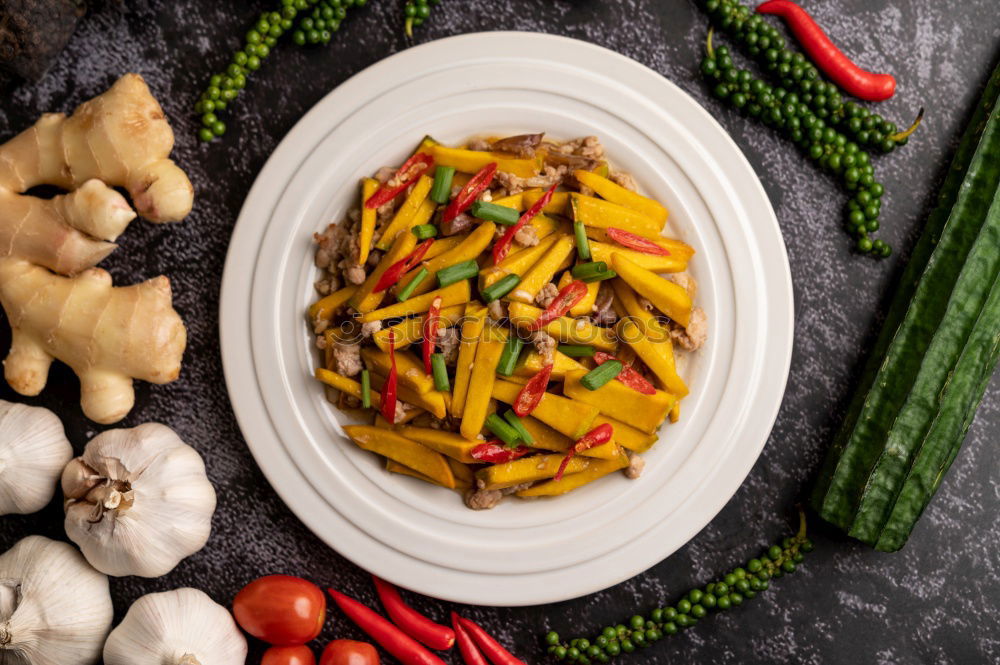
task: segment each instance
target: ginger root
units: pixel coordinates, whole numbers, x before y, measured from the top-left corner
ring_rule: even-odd
[[[44,388],[53,358],[68,364],[80,378],[82,408],[89,419],[106,424],[121,420],[134,405],[133,377],[162,384],[177,378],[186,341],[185,326],[172,306],[169,280],[163,276],[129,287],[113,287],[109,273],[93,267],[117,247],[113,242],[137,215],[113,186],[125,187],[141,216],[154,222],[179,221],[192,209],[193,187],[183,171],[169,159],[174,137],[161,108],[139,75],[126,74],[104,93],[80,105],[71,116],[50,113],[0,147],[0,303],[6,311],[13,331],[11,351],[4,363],[6,379],[13,389],[24,395],[36,395]],[[46,200],[24,192],[42,184],[59,186],[68,192]]]
[[[91,268],[72,278],[63,277],[21,259],[0,258],[0,302],[7,313],[12,330],[12,349],[4,362],[5,378],[14,390],[24,395],[37,395],[45,385],[50,364],[55,357],[70,366],[80,379],[82,408],[87,417],[101,424],[117,422],[129,412],[134,402],[133,377],[161,385],[174,380],[179,376],[181,358],[186,344],[186,331],[182,321],[171,305],[171,291],[168,277],[160,276],[133,286],[113,287],[110,274],[100,268]]]

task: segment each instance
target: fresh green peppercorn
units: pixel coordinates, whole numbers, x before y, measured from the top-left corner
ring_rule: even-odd
[[[211,129],[204,127],[199,130],[198,135],[200,139],[204,142],[209,142],[213,140],[215,136]]]

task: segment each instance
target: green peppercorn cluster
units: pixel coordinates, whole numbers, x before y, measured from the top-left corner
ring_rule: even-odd
[[[243,46],[235,52],[224,72],[213,75],[194,108],[201,117],[202,125],[198,133],[200,139],[207,142],[226,133],[226,125],[218,116],[238,95],[245,86],[249,75],[261,67],[263,60],[268,57],[281,36],[295,27],[292,40],[299,45],[327,43],[339,28],[350,6],[365,6],[368,0],[282,0],[280,10],[262,12],[255,24],[246,34]]]
[[[412,37],[413,31],[413,27],[422,25],[430,15],[431,7],[439,4],[441,0],[408,0],[404,6],[405,28],[405,32],[408,37]]]
[[[845,230],[854,237],[856,251],[878,257],[889,257],[892,248],[884,241],[869,236],[879,230],[883,185],[877,182],[869,151],[887,153],[904,144],[920,122],[923,110],[909,129],[900,133],[895,124],[851,101],[846,101],[837,86],[822,78],[817,68],[800,53],[790,50],[776,28],[736,0],[701,0],[713,26],[709,33],[708,48],[701,69],[715,96],[740,112],[782,132],[823,169],[837,177],[851,195],[845,211]],[[736,68],[728,48],[724,46],[712,50],[711,37],[715,27],[723,31],[771,76],[771,83],[755,77],[750,71]]]
[[[550,632],[544,637],[548,653],[557,660],[583,664],[608,663],[613,657],[647,647],[664,638],[691,627],[712,613],[737,607],[769,588],[770,580],[795,571],[797,566],[813,548],[812,542],[806,537],[804,515],[800,515],[800,528],[798,533],[767,549],[760,557],[751,559],[744,566],[738,567],[716,580],[702,587],[692,589],[673,605],[652,610],[647,616],[634,615],[626,623],[605,627],[594,639],[578,638],[564,642],[556,632]]]

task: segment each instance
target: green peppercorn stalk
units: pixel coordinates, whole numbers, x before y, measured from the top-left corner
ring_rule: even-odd
[[[441,0],[408,0],[404,6],[405,28],[405,32],[406,36],[412,38],[413,34],[413,27],[422,25],[430,15],[431,7],[439,4]]]
[[[845,230],[855,238],[855,250],[881,258],[891,255],[891,247],[883,240],[869,237],[880,229],[879,219],[884,186],[876,180],[870,155],[828,121],[821,118],[803,101],[801,95],[782,86],[775,87],[752,75],[751,71],[736,68],[727,46],[713,47],[714,28],[710,28],[706,40],[706,53],[701,65],[701,72],[712,87],[713,95],[738,111],[782,132],[824,170],[836,176],[851,195],[847,205]]]
[[[824,80],[819,71],[803,54],[790,49],[776,27],[737,0],[700,0],[712,24],[725,33],[779,83],[783,89],[796,92],[815,115],[848,134],[861,146],[887,153],[906,143],[909,137],[918,127],[923,117],[922,108],[912,125],[904,131],[899,131],[896,124],[843,97],[844,93],[832,82]]]
[[[806,520],[804,512],[800,509],[798,530],[795,536],[786,538],[766,550],[760,557],[751,559],[745,565],[737,568],[704,586],[691,589],[673,605],[654,609],[647,616],[635,615],[622,624],[605,627],[594,639],[580,638],[563,641],[556,632],[549,632],[544,638],[548,653],[557,660],[589,665],[593,663],[606,663],[616,656],[648,647],[660,640],[692,627],[712,613],[727,610],[741,605],[769,588],[770,580],[794,572],[806,553],[812,551],[813,544],[806,535]]]

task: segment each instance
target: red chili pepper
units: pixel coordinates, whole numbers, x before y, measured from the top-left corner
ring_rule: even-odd
[[[587,295],[588,289],[587,285],[579,280],[575,280],[562,287],[552,301],[531,325],[528,330],[534,331],[539,330],[549,323],[565,315],[571,308],[577,304]]]
[[[813,61],[832,81],[849,94],[866,101],[883,101],[892,97],[895,91],[896,81],[891,75],[871,73],[859,67],[834,45],[832,41],[806,10],[790,0],[769,0],[755,8],[758,13],[776,15],[784,19],[792,32]]]
[[[378,208],[392,200],[405,190],[425,172],[429,170],[433,164],[433,158],[425,153],[417,153],[408,159],[400,168],[395,177],[399,183],[390,187],[387,183],[382,185],[364,204],[366,208],[371,209]]]
[[[488,665],[485,659],[466,630],[461,626],[460,617],[452,610],[451,618],[459,650],[466,665]]]
[[[328,592],[341,610],[355,623],[381,646],[405,665],[446,665],[444,662],[379,614],[354,599],[329,588]]]
[[[442,299],[439,295],[432,302],[424,321],[422,333],[423,334],[422,353],[425,371],[429,376],[432,372],[431,358],[435,349],[440,318]]]
[[[426,240],[419,245],[407,256],[393,264],[381,275],[374,288],[372,293],[377,293],[386,290],[398,282],[401,278],[421,261],[435,240],[431,238]]]
[[[619,360],[623,367],[616,379],[625,385],[645,395],[652,395],[656,394],[656,387],[628,364]],[[600,365],[609,360],[618,360],[614,355],[601,351],[596,351],[593,357],[596,363]]]
[[[395,418],[397,395],[397,369],[395,357],[395,331],[390,328],[389,335],[389,344],[390,370],[381,391],[381,412],[383,417],[390,423],[395,423]]]
[[[493,665],[528,665],[524,662],[516,658],[475,622],[456,615],[458,622],[470,635],[476,644],[489,659]]]
[[[455,632],[447,626],[437,624],[405,603],[398,591],[393,585],[373,575],[373,580],[380,599],[389,617],[403,632],[430,648],[441,650],[451,649],[456,639]]]
[[[470,455],[476,460],[484,463],[501,464],[509,462],[518,459],[531,452],[531,448],[521,445],[516,448],[510,448],[506,446],[499,440],[495,439],[477,445],[470,450]]]
[[[651,240],[619,228],[610,227],[606,229],[606,235],[615,242],[622,246],[642,253],[654,255],[669,256],[670,251],[662,247]]]
[[[557,481],[561,479],[570,460],[577,454],[597,446],[605,444],[611,440],[613,433],[613,426],[608,423],[604,423],[593,429],[575,442],[563,459],[554,478]]]
[[[513,410],[515,414],[522,417],[527,416],[538,406],[546,390],[554,365],[550,363],[544,367],[525,384],[519,392],[512,406]]]
[[[553,185],[539,200],[526,211],[521,216],[516,223],[507,229],[504,234],[494,245],[492,251],[492,256],[494,265],[499,264],[506,256],[509,251],[510,246],[516,233],[542,211],[546,205],[550,202],[557,185]]]
[[[497,162],[491,162],[479,170],[466,184],[450,202],[443,213],[442,218],[443,223],[449,222],[464,212],[475,202],[478,197],[489,185],[493,179],[498,167]]]

